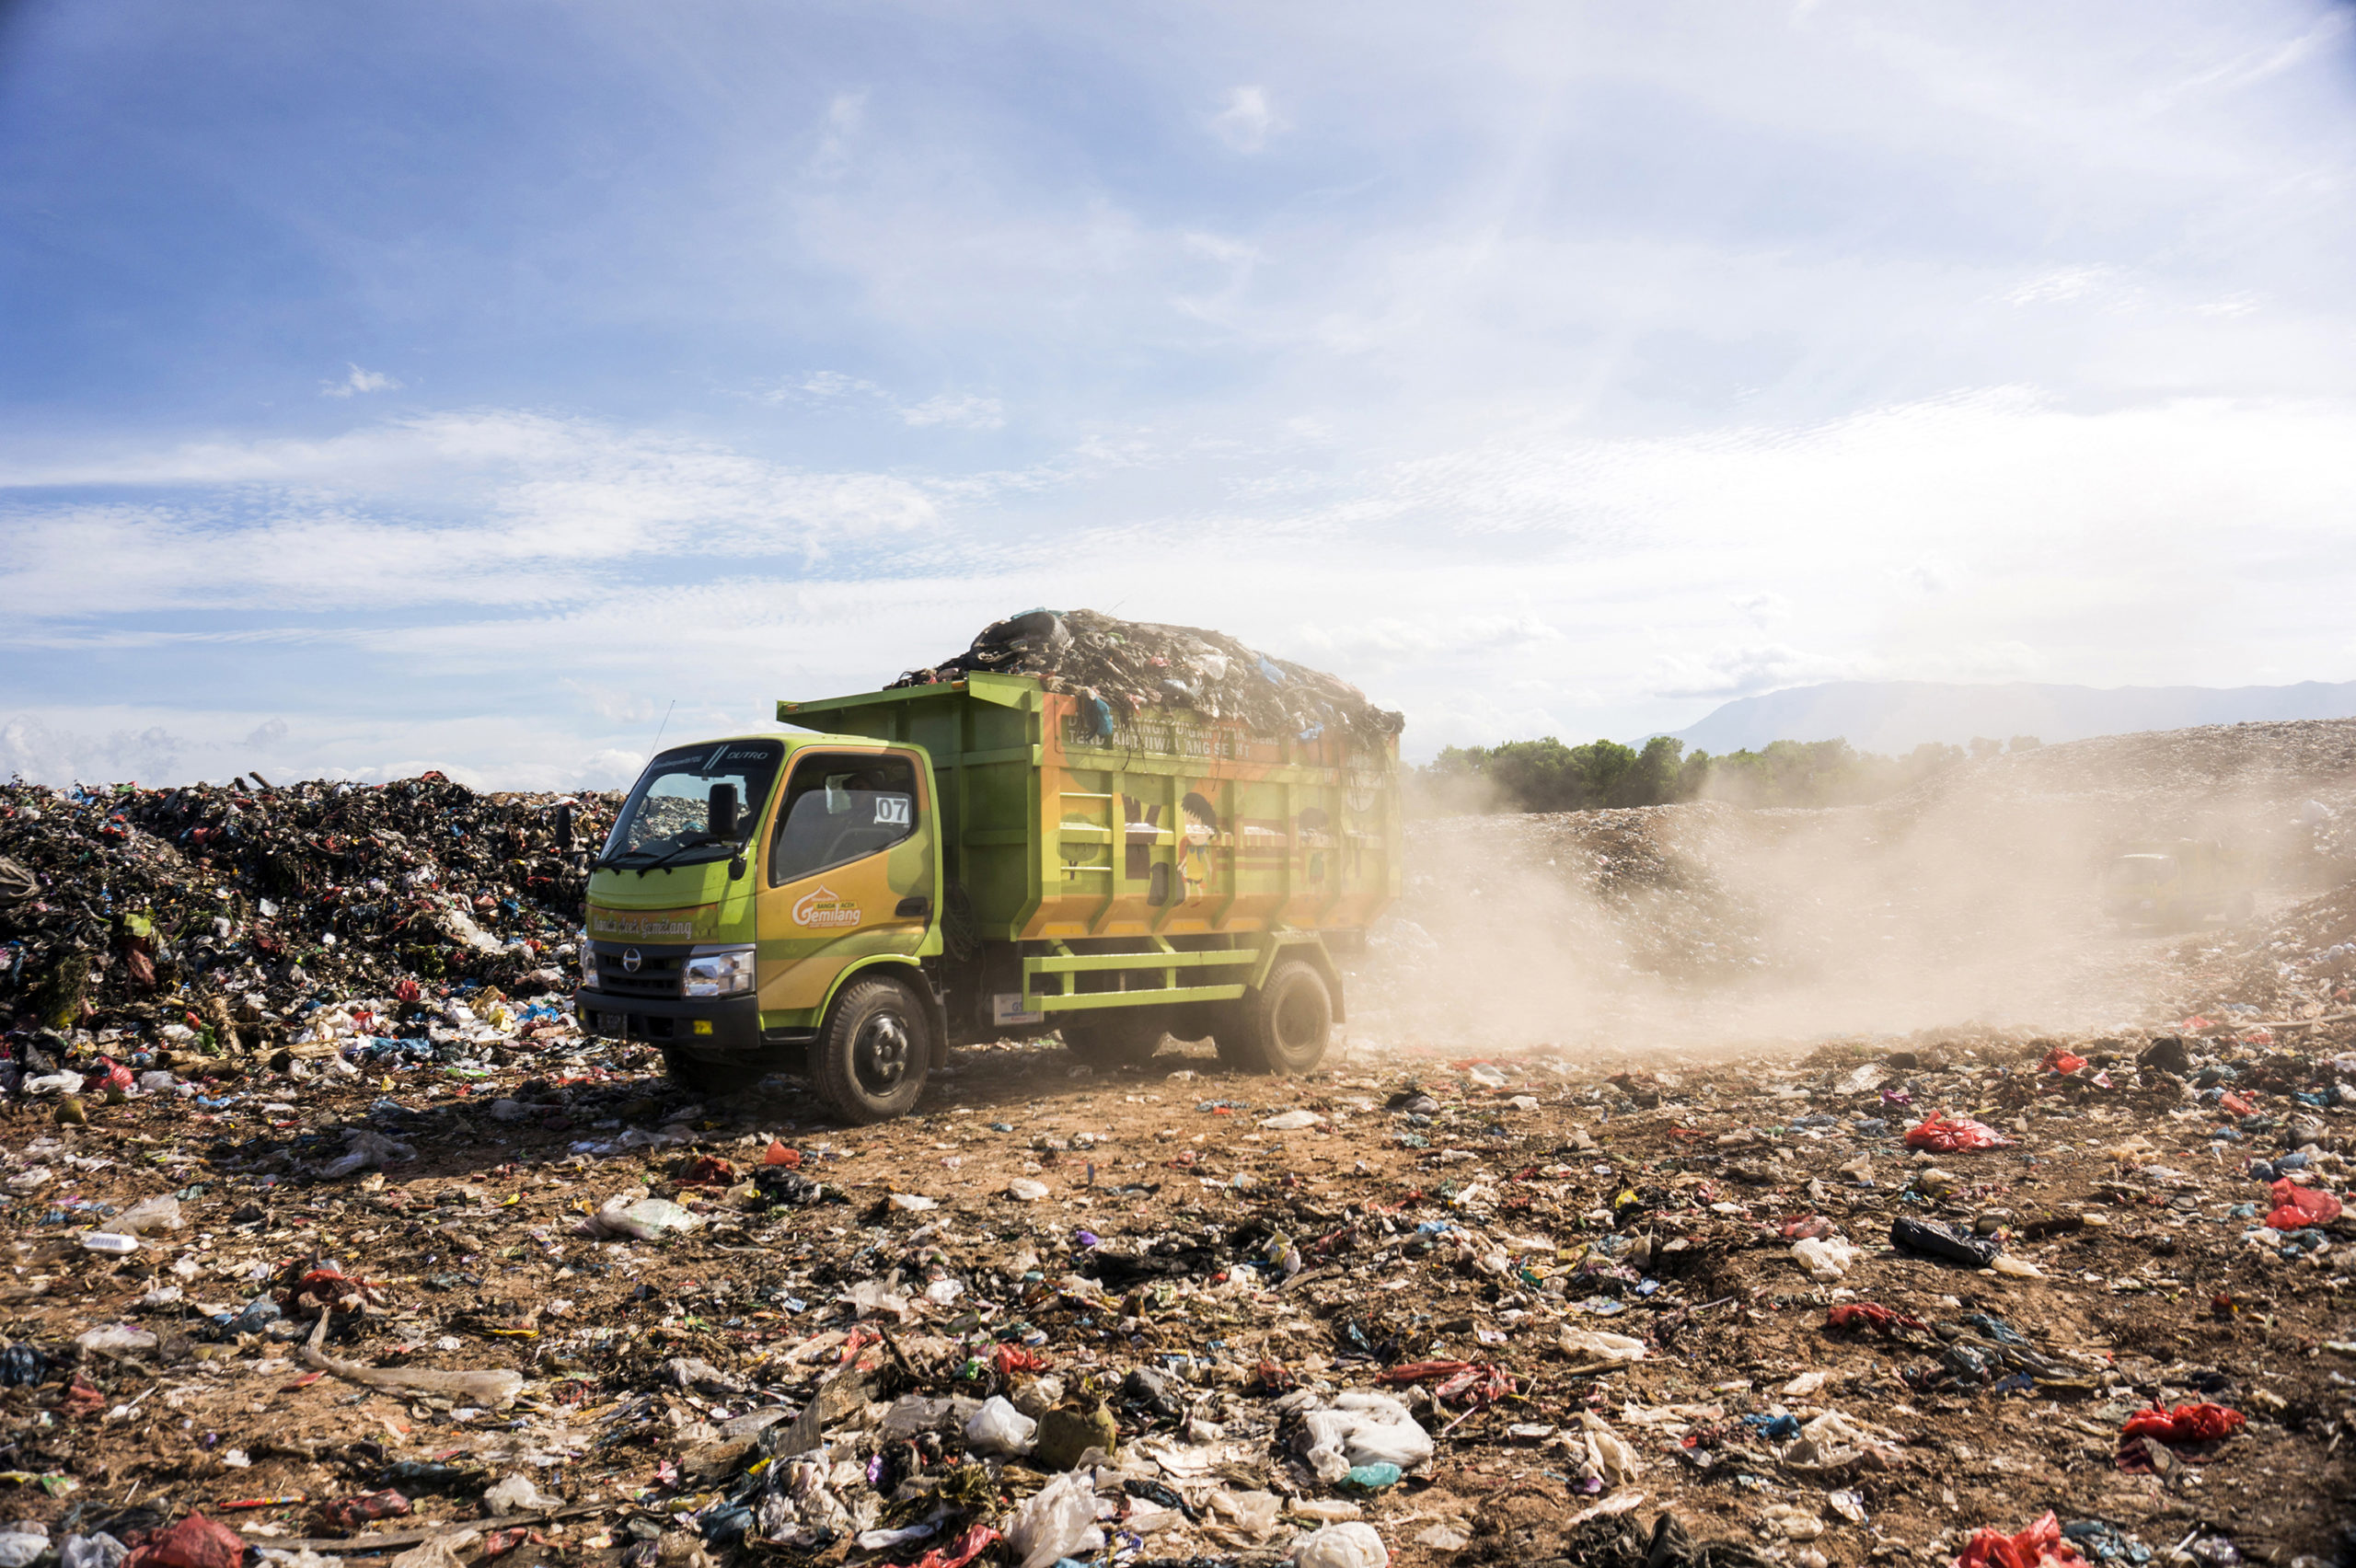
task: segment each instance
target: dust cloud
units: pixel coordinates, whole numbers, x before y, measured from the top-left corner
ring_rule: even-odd
[[[1542,815],[1461,815],[1410,824],[1403,896],[1376,927],[1352,977],[1349,1036],[1355,1048],[1694,1050],[1974,1026],[2101,1032],[2162,1024],[2178,1000],[2171,956],[2189,932],[2125,928],[2103,907],[2102,873],[2130,843],[2191,838],[2230,845],[2256,870],[2259,900],[2275,905],[2354,873],[2345,840],[2356,814],[2356,721],[2240,726],[2085,742],[1965,766],[1904,795],[1869,807],[1755,811],[1715,802]]]

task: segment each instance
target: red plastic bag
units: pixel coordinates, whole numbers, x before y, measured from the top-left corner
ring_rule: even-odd
[[[2310,1225],[2328,1223],[2341,1216],[2343,1205],[2337,1196],[2320,1188],[2302,1187],[2285,1178],[2271,1183],[2271,1192],[2277,1206],[2266,1216],[2265,1225],[2278,1230],[2297,1228]]]
[[[2015,1147],[2016,1141],[1971,1118],[1936,1116],[1908,1130],[1903,1140],[1908,1147],[1948,1153]]]
[[[963,1568],[1000,1538],[999,1532],[985,1524],[976,1524],[946,1547],[931,1549],[909,1568]]]
[[[2065,1048],[2057,1046],[2049,1052],[2042,1064],[2045,1068],[2055,1073],[2064,1075],[2073,1074],[2086,1065],[2087,1059],[2069,1051]]]
[[[2206,1402],[2199,1404],[2176,1406],[2172,1411],[2153,1406],[2131,1416],[2121,1430],[2121,1437],[2150,1436],[2167,1443],[2194,1443],[2219,1440],[2242,1431],[2246,1418],[2239,1412]]]
[[[737,1171],[733,1162],[722,1157],[703,1153],[693,1158],[676,1179],[684,1185],[732,1185],[737,1181]]]
[[[1977,1529],[1956,1561],[1956,1568],[2042,1568],[2046,1565],[2078,1565],[2085,1561],[2070,1543],[2062,1540],[2057,1516],[2050,1511],[2025,1529],[2010,1537],[1994,1529]]]
[[[1044,1372],[1049,1366],[1048,1357],[1042,1352],[1001,1342],[991,1352],[990,1362],[1001,1381],[1020,1374]]]
[[[232,1529],[193,1512],[173,1526],[153,1535],[126,1557],[123,1568],[239,1568],[246,1546],[244,1539]]]
[[[2220,1103],[2223,1109],[2238,1116],[2246,1116],[2255,1113],[2256,1108],[2255,1104],[2235,1094],[2229,1092],[2221,1097]]]
[[[1874,1328],[1887,1334],[1901,1327],[1928,1332],[1926,1325],[1917,1319],[1877,1304],[1867,1302],[1833,1306],[1828,1309],[1827,1328]]]
[[[410,1510],[410,1500],[398,1491],[387,1490],[327,1502],[320,1506],[315,1517],[323,1528],[348,1532],[355,1530],[364,1523],[407,1516]]]

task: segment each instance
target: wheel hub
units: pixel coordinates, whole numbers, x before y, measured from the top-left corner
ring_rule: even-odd
[[[860,1077],[871,1089],[886,1094],[898,1087],[910,1065],[911,1043],[903,1020],[887,1013],[870,1020],[861,1030],[857,1043],[857,1060]]]

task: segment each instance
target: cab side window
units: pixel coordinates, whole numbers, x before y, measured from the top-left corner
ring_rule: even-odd
[[[849,754],[806,753],[797,758],[777,819],[769,859],[769,883],[780,885],[878,853],[911,836],[918,824],[916,777],[912,760],[903,756]]]

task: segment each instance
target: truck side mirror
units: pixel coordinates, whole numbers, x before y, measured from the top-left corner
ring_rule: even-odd
[[[721,839],[733,839],[736,836],[737,789],[733,782],[720,782],[712,785],[709,793],[707,830],[711,836]]]
[[[568,854],[573,849],[574,836],[573,807],[568,803],[559,806],[555,811],[553,825],[555,843],[560,853]]]

